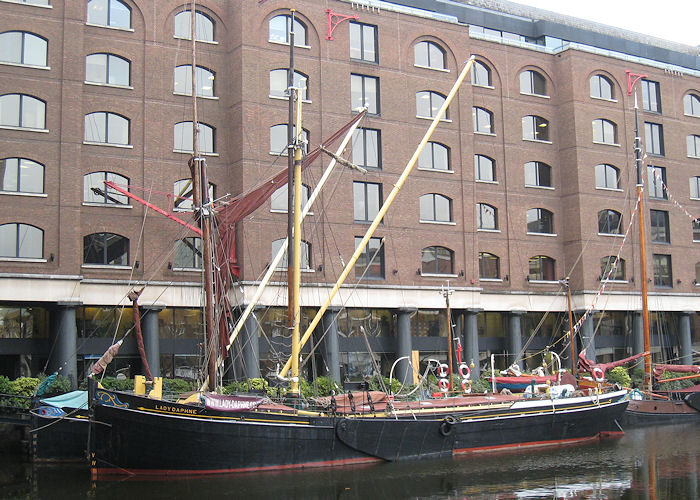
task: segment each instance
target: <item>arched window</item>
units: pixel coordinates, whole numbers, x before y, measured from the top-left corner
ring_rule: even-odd
[[[129,204],[129,198],[125,195],[116,190],[109,188],[105,185],[105,181],[110,181],[122,188],[128,190],[129,184],[129,179],[116,173],[101,171],[87,174],[84,177],[84,196],[83,200],[85,203],[111,205],[118,205],[125,206]]]
[[[478,61],[474,61],[471,72],[471,81],[472,85],[476,86],[487,87],[492,87],[492,83],[491,70],[485,63]]]
[[[700,199],[700,176],[695,176],[697,177],[691,177],[690,180],[690,197],[693,199]]]
[[[683,99],[684,107],[684,114],[690,116],[696,117],[700,117],[700,96],[692,93],[685,95]]]
[[[83,264],[105,265],[124,266],[129,265],[129,240],[121,235],[105,232],[100,233],[95,233],[84,236],[83,249]]]
[[[595,176],[596,188],[603,189],[613,189],[618,190],[620,187],[620,173],[618,169],[612,165],[606,164],[600,164],[595,166]]]
[[[493,114],[488,110],[484,108],[478,107],[473,107],[472,113],[473,115],[473,129],[475,133],[488,134],[493,134]]]
[[[276,212],[282,212],[286,213],[288,208],[288,194],[287,183],[274,192],[270,197],[271,203],[271,211]],[[302,184],[302,197],[301,204],[302,210],[308,201],[311,189],[308,185]]]
[[[208,97],[214,97],[215,93],[214,84],[215,80],[215,76],[214,72],[204,67],[197,66],[195,72],[195,79],[197,92],[197,96]],[[192,95],[192,79],[191,75],[192,65],[181,65],[174,68],[174,94]]]
[[[288,76],[289,70],[287,69],[276,69],[270,71],[270,97],[281,98],[287,99]],[[294,71],[294,86],[299,90],[298,94],[302,100],[308,100],[308,76],[298,71]]]
[[[605,144],[617,144],[617,127],[614,122],[604,119],[597,119],[592,121],[593,135],[593,142]]]
[[[528,281],[552,281],[556,280],[555,267],[555,260],[547,256],[540,255],[529,258],[529,266]]]
[[[549,122],[540,116],[532,115],[522,117],[522,136],[523,140],[542,141],[548,142],[550,140],[549,127]]]
[[[300,269],[309,270],[311,269],[310,254],[311,247],[309,243],[305,241],[301,241],[301,258]],[[280,239],[272,241],[271,254],[272,259],[277,255],[284,242],[284,239]],[[286,269],[288,266],[287,262],[288,258],[288,254],[286,250],[284,255],[277,267],[277,269]]]
[[[449,161],[450,152],[449,148],[443,144],[430,141],[426,146],[419,157],[418,163],[418,167],[422,169],[446,171],[450,171],[450,159]]]
[[[4,192],[21,193],[44,193],[44,166],[36,161],[23,158],[5,158],[0,161],[0,191]]]
[[[491,205],[483,203],[477,203],[477,227],[481,230],[498,230],[498,213],[497,208]]]
[[[16,127],[25,129],[44,130],[45,128],[46,102],[29,95],[21,94],[5,94],[0,97],[0,126]]]
[[[536,71],[532,70],[525,70],[520,75],[520,91],[522,94],[526,94],[542,96],[547,96],[546,81],[543,75]]]
[[[691,157],[700,158],[700,135],[688,135],[687,138],[687,156]]]
[[[434,118],[442,106],[445,102],[445,96],[436,92],[430,91],[421,91],[416,93],[416,116],[423,118]],[[446,112],[442,119],[448,119],[448,113]]]
[[[498,256],[487,252],[479,252],[479,273],[480,279],[500,279],[500,260]]]
[[[552,187],[552,181],[551,168],[547,163],[536,161],[526,162],[524,166],[525,170],[525,186],[532,187]]]
[[[193,125],[191,121],[176,123],[174,126],[174,151],[179,152],[189,153],[193,152]],[[198,125],[199,133],[199,148],[200,152],[205,154],[210,153],[215,153],[215,129],[209,125],[200,122]]]
[[[43,258],[43,243],[44,231],[34,226],[22,223],[9,223],[0,225],[0,257],[10,258],[39,259]]]
[[[606,209],[598,212],[598,234],[622,234],[622,217],[621,213],[610,209]]]
[[[215,42],[215,36],[214,23],[210,17],[199,11],[195,11],[195,40],[200,41]],[[191,10],[187,10],[179,13],[175,16],[174,37],[189,40],[191,39]]]
[[[452,200],[444,195],[433,193],[420,196],[420,222],[434,222],[445,223],[452,222]]]
[[[454,274],[454,252],[448,248],[440,246],[431,246],[422,249],[421,268],[421,274],[426,275],[432,274],[449,275]]]
[[[89,143],[116,145],[130,145],[130,123],[128,119],[120,115],[109,112],[96,112],[85,115],[85,125],[84,140]]]
[[[553,221],[553,213],[548,210],[541,208],[532,208],[527,211],[527,233],[554,234]]]
[[[445,69],[445,51],[437,44],[430,41],[422,41],[414,44],[414,65],[427,68],[436,69]]]
[[[625,263],[624,259],[618,259],[614,256],[607,256],[600,259],[601,272],[601,280],[624,281],[626,278],[625,267]]]
[[[48,40],[29,32],[17,31],[9,31],[0,34],[0,61],[8,63],[45,67],[47,64]]]
[[[484,155],[474,154],[475,179],[478,181],[487,182],[496,182],[495,169],[495,163],[493,159]]]
[[[131,8],[119,0],[89,0],[87,6],[87,23],[95,25],[113,27],[127,29],[131,29]]]
[[[590,79],[590,96],[594,98],[609,100],[614,100],[614,88],[612,82],[606,77],[602,75],[593,75]]]
[[[696,219],[694,219],[691,224],[692,224],[693,238],[693,242],[700,242],[700,218]]]
[[[121,86],[130,86],[130,62],[126,59],[113,54],[103,53],[97,53],[86,56],[86,71],[85,82]]]
[[[201,269],[203,266],[202,254],[203,256],[203,248],[202,239],[198,237],[187,237],[180,240],[177,240],[174,245],[173,264],[173,269]]]
[[[193,210],[193,204],[192,181],[191,179],[183,179],[174,182],[173,187],[173,210],[180,211],[189,211]],[[215,185],[209,182],[209,199],[211,200],[215,199]]]
[[[695,281],[696,287],[699,283],[700,285],[700,262],[697,262],[695,265]]]
[[[279,15],[269,20],[269,36],[268,41],[278,43],[289,44],[289,35],[290,31],[289,26],[291,18],[289,15]],[[307,30],[305,24],[295,17],[294,24],[294,46],[307,46]]]
[[[288,150],[287,124],[278,124],[270,127],[270,153],[276,155],[287,156]],[[305,152],[308,150],[309,134],[306,129],[302,129],[302,139],[304,142],[303,148]],[[294,128],[294,132],[296,135],[296,131]]]

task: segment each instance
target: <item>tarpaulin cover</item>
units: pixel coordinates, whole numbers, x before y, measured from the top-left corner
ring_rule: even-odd
[[[81,391],[79,390],[70,392],[60,395],[48,398],[41,398],[41,403],[60,408],[87,408],[88,400],[88,395],[87,391]]]

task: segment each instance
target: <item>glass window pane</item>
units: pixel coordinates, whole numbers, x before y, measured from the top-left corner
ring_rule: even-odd
[[[107,26],[108,24],[109,7],[108,0],[89,0],[87,8],[87,22],[93,24]]]
[[[109,15],[109,25],[114,27],[129,28],[131,27],[130,17],[131,11],[127,6],[118,0],[110,0],[109,6],[110,10]]]
[[[125,145],[129,144],[129,123],[127,119],[113,113],[107,113],[107,127],[108,133],[107,142],[111,144],[116,144]]]
[[[19,243],[18,257],[27,258],[43,258],[43,231],[35,227],[24,224],[18,224],[19,229],[18,233]]]
[[[85,116],[85,141],[102,143],[106,142],[106,120],[105,113],[99,112],[91,113]]]
[[[21,96],[22,108],[21,126],[24,128],[45,129],[45,102],[30,96],[23,95]]]
[[[22,43],[23,33],[19,32],[8,32],[0,34],[0,61],[20,64],[22,61]]]
[[[18,173],[19,169],[19,159],[15,158],[7,158],[0,161],[0,182],[2,183],[0,186],[0,190],[4,191],[15,192],[19,191],[19,177]]]
[[[109,55],[109,72],[108,83],[116,85],[130,86],[130,63],[125,59],[113,55]]]
[[[20,125],[20,95],[16,94],[7,94],[9,95],[0,96],[0,125],[19,127]]]
[[[196,16],[195,33],[196,40],[207,41],[214,41],[214,25],[212,21],[206,16],[199,12],[196,12]]]
[[[24,33],[24,44],[23,63],[28,65],[45,66],[47,65],[47,41],[44,39],[28,33]]]
[[[277,16],[270,20],[269,25],[269,41],[272,41],[282,43],[288,43],[287,32],[288,20],[287,16],[281,15]],[[296,43],[296,32],[295,34],[295,45]]]
[[[17,224],[5,224],[0,226],[0,257],[17,257]]]
[[[191,17],[191,11],[184,11],[179,13],[175,16],[174,37],[179,38],[190,39],[191,29],[190,21]]]
[[[86,81],[98,83],[107,83],[107,54],[91,54],[86,57]]]

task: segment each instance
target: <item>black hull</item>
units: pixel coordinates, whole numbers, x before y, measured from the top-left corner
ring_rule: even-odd
[[[656,425],[671,425],[696,422],[700,422],[700,412],[687,401],[683,400],[644,400],[636,401],[632,400],[629,405],[627,411],[623,414],[622,425],[629,428]],[[691,402],[695,400],[687,396],[687,398]]]
[[[30,456],[34,462],[62,463],[67,462],[85,462],[87,458],[87,442],[90,429],[86,411],[82,418],[62,418],[41,416],[32,414],[31,421]]]
[[[617,424],[627,404],[623,392],[610,397],[602,396],[598,402],[585,397],[553,401],[524,401],[493,409],[480,407],[472,410],[433,412],[427,415],[403,416],[399,418],[375,416],[312,416],[250,411],[233,416],[211,415],[186,415],[98,405],[94,407],[92,471],[94,477],[125,473],[146,474],[208,474],[280,469],[330,466],[381,461],[410,460],[451,456],[455,454],[511,447],[553,445],[593,439],[606,432],[622,432]],[[170,407],[181,412],[181,407]]]

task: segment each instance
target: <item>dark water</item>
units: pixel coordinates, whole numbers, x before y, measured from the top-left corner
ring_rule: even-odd
[[[122,500],[188,498],[295,499],[499,499],[696,499],[700,499],[700,424],[628,430],[623,438],[573,447],[466,456],[454,459],[276,473],[239,474],[231,476],[157,481],[128,480],[92,482],[84,468],[35,468],[9,456],[0,457],[0,498],[93,498]]]

